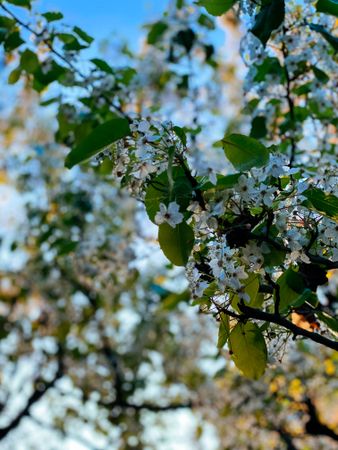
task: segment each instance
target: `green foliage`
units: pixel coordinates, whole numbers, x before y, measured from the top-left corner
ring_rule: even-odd
[[[250,136],[251,137],[257,139],[261,139],[265,137],[268,131],[266,125],[266,118],[263,116],[257,116],[253,119],[251,127]]]
[[[217,348],[221,349],[222,348],[224,347],[228,340],[230,333],[230,331],[229,316],[224,313],[220,313],[219,322],[219,327],[217,344]]]
[[[155,216],[160,209],[160,202],[166,205],[175,200],[180,206],[183,211],[188,206],[192,196],[192,186],[185,176],[183,169],[173,166],[172,175],[173,184],[169,183],[168,171],[164,172],[152,180],[147,189],[145,197],[145,207],[150,220],[154,222]]]
[[[114,71],[110,65],[104,60],[97,58],[93,58],[95,59],[91,59],[91,62],[98,68],[104,72],[108,73],[109,74],[114,74]]]
[[[271,0],[263,4],[259,13],[255,19],[255,23],[251,31],[262,43],[264,46],[270,38],[272,32],[280,27],[284,21],[285,9],[284,0]]]
[[[184,266],[187,262],[194,244],[194,234],[192,228],[183,221],[174,228],[166,223],[160,224],[159,229],[158,238],[161,249],[170,262],[178,266]]]
[[[217,178],[216,185],[210,182],[208,182],[204,183],[199,186],[199,190],[206,191],[210,189],[220,190],[227,189],[231,188],[236,185],[241,174],[239,172],[238,174],[220,175],[217,176]]]
[[[79,144],[68,154],[64,165],[69,169],[78,164],[87,160],[116,141],[125,137],[130,133],[129,125],[127,120],[116,118],[98,126]]]
[[[279,60],[275,57],[268,57],[264,59],[264,60],[261,64],[257,65],[257,71],[254,78],[255,82],[260,82],[265,81],[268,75],[272,76],[276,76],[278,78],[283,79],[284,75],[284,73]]]
[[[216,16],[219,16],[224,14],[225,13],[236,4],[238,0],[198,0],[197,5],[205,7],[209,14]]]
[[[338,222],[338,199],[335,195],[331,194],[327,194],[320,189],[316,188],[311,188],[302,193],[308,199],[309,203],[307,201],[306,205],[309,209],[313,209]]]
[[[85,31],[80,28],[76,26],[73,29],[74,32],[84,41],[88,44],[90,44],[93,42],[94,38],[88,35]]]
[[[249,296],[249,300],[245,302],[249,307],[257,308],[261,307],[264,299],[259,293],[259,287],[260,285],[259,280],[259,276],[255,273],[250,273],[247,279],[245,279],[243,288],[241,292]],[[231,304],[233,308],[240,312],[238,305],[239,302],[241,301],[238,295],[234,295]]]
[[[234,95],[241,90],[236,82],[237,58],[224,62],[214,39],[208,40],[207,34],[220,22],[179,0],[171,5],[170,13],[146,27],[146,44],[139,59],[126,45],[121,51],[122,58],[129,61],[121,68],[99,57],[91,59],[82,73],[83,50],[88,48],[94,39],[78,26],[54,23],[64,18],[60,12],[33,13],[27,24],[3,7],[5,16],[0,17],[0,40],[10,65],[9,84],[24,80],[20,85],[46,95],[40,104],[58,109],[56,140],[71,149],[64,164],[70,168],[99,154],[96,166],[78,169],[81,174],[97,176],[98,183],[106,178],[142,201],[151,221],[159,223],[158,241],[163,252],[173,265],[186,266],[193,304],[219,320],[218,349],[229,343],[237,367],[254,380],[265,372],[267,353],[264,339],[284,338],[282,327],[295,334],[312,339],[292,322],[291,310],[310,312],[310,319],[303,315],[311,330],[316,317],[320,328],[314,340],[327,344],[325,333],[336,332],[335,301],[328,270],[336,267],[335,229],[331,219],[338,221],[338,200],[334,194],[334,161],[337,120],[333,115],[336,106],[334,71],[338,46],[333,17],[321,17],[312,7],[311,18],[301,16],[304,5],[288,5],[288,16],[284,23],[284,0],[266,0],[245,12],[251,15],[258,11],[248,39],[242,39],[241,53],[248,68],[243,114],[228,120],[225,138],[213,144],[221,118],[222,84],[226,79]],[[39,245],[45,245],[55,261],[71,258],[82,249],[85,203],[72,214],[62,210],[46,215],[40,224]],[[188,291],[176,294],[153,282],[150,292],[151,301],[159,301],[155,309],[163,313],[189,302]],[[234,6],[240,20],[245,9],[234,0],[201,0],[195,3],[218,17]],[[318,0],[317,11],[337,17],[336,0]],[[303,158],[302,141],[305,132],[319,141],[315,152],[310,152]],[[309,30],[319,33],[331,46],[321,44],[319,53]],[[180,126],[172,123],[168,111],[178,111],[182,116]],[[227,173],[221,148],[237,173]],[[17,0],[8,3],[30,8],[30,2]],[[73,233],[55,233],[60,225]],[[178,216],[165,215],[166,207]],[[274,310],[272,302],[279,303],[279,311]],[[250,137],[239,133],[247,132],[251,124]],[[305,33],[308,50],[300,33]],[[313,183],[304,191],[304,182]],[[53,217],[62,212],[60,222]],[[285,315],[281,325],[276,318]],[[239,26],[234,18],[230,27]],[[316,134],[311,131],[311,124],[316,127]]]
[[[321,12],[333,15],[337,17],[338,17],[338,1],[336,0],[319,0],[316,4],[316,8],[318,12]]]
[[[232,358],[237,368],[241,370],[246,377],[256,380],[264,374],[267,361],[267,350],[265,341],[261,331],[257,325],[251,322],[242,323],[240,321],[232,330],[229,337],[229,342]]]
[[[157,42],[162,36],[168,28],[167,22],[159,21],[152,25],[148,33],[147,39],[147,43],[151,45],[153,45],[157,43]]]
[[[321,70],[317,67],[316,66],[312,66],[312,69],[316,78],[320,81],[324,83],[328,82],[330,78],[329,77],[325,72]]]
[[[30,9],[31,7],[31,0],[5,0],[9,3],[13,4],[17,6],[24,7]]]
[[[25,71],[28,73],[33,74],[39,67],[39,60],[36,54],[27,48],[21,55],[20,62],[20,69]]]
[[[316,313],[316,314],[320,320],[324,322],[330,329],[336,333],[338,333],[338,319],[334,317],[331,316],[325,312],[319,312],[321,311],[317,312]]]
[[[8,51],[12,51],[16,49],[21,46],[24,42],[19,32],[15,32],[11,34],[10,34],[7,39],[5,45],[5,49]]]
[[[181,46],[186,50],[187,54],[189,54],[193,47],[196,40],[196,35],[194,31],[190,28],[186,28],[186,29],[181,30],[174,36],[173,41],[177,44]]]
[[[290,306],[299,305],[299,296],[304,292],[305,287],[303,279],[300,274],[290,267],[278,278],[277,283],[279,287],[279,298],[280,296],[279,312],[283,313],[287,312]],[[274,300],[277,301],[277,293]]]
[[[262,144],[258,141],[250,137],[238,134],[232,134],[223,138],[222,142],[225,153],[226,156],[235,168],[240,171],[245,171],[249,170],[253,167],[261,167],[266,164],[269,158],[269,150]]]
[[[322,25],[312,24],[310,24],[310,28],[315,31],[321,34],[328,43],[332,46],[336,53],[337,50],[338,52],[338,37],[334,36],[328,32],[327,31]]]
[[[47,13],[43,13],[42,15],[48,22],[52,22],[57,21],[63,19],[64,16],[63,15],[61,12],[45,12]]]

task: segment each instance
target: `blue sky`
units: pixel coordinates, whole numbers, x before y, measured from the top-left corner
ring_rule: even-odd
[[[168,4],[169,0],[36,0],[36,8],[40,11],[61,11],[65,16],[64,20],[67,24],[80,26],[91,35],[97,39],[102,39],[111,36],[113,32],[122,38],[127,38],[134,48],[133,41],[137,40],[141,32],[141,26],[147,22],[158,19]]]

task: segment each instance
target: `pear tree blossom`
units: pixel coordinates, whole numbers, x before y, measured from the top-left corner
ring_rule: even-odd
[[[13,84],[22,77],[38,92],[43,94],[51,83],[59,84],[60,97],[49,100],[58,104],[56,140],[70,149],[65,160],[66,168],[73,169],[78,164],[118,181],[121,188],[141,203],[151,222],[158,226],[158,242],[168,260],[175,265],[185,267],[192,298],[191,304],[204,313],[228,318],[225,335],[234,362],[243,374],[254,379],[262,376],[269,361],[269,345],[273,336],[286,333],[289,339],[307,339],[337,351],[337,298],[325,299],[323,292],[331,292],[332,275],[337,269],[338,172],[337,157],[337,67],[336,4],[329,1],[304,2],[273,0],[259,4],[252,1],[215,2],[202,0],[198,2],[176,1],[161,20],[150,25],[144,44],[144,58],[139,67],[113,67],[106,61],[94,58],[82,69],[79,63],[82,49],[90,46],[91,38],[76,27],[68,38],[62,23],[55,32],[52,16],[37,13],[29,24],[20,19],[5,1],[0,6],[5,16],[4,49],[18,63],[9,76]],[[209,35],[215,24],[213,16],[224,16],[224,20],[241,21],[243,33],[238,44],[243,63],[241,75],[245,77],[240,120],[226,120],[221,86],[227,75],[217,57],[217,51]],[[14,29],[29,34],[29,44],[22,38],[13,48],[10,36]],[[74,86],[79,93],[78,98],[71,101],[66,96]],[[243,357],[243,347],[249,345],[248,358]],[[170,68],[166,69],[161,62],[164,54]],[[172,97],[180,106],[169,104]],[[300,325],[299,315],[307,325]],[[150,94],[144,102],[145,91]],[[253,336],[251,341],[242,337]]]

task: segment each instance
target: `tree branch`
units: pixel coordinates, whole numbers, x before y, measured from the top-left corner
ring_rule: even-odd
[[[41,385],[37,388],[35,390],[28,399],[26,405],[8,425],[0,429],[0,440],[4,439],[10,432],[18,426],[23,418],[30,415],[30,408],[42,398],[47,391],[55,385],[56,381],[62,377],[64,372],[63,357],[62,351],[60,347],[58,357],[58,368],[56,373],[53,379],[49,382],[45,382],[41,381]]]
[[[283,440],[286,445],[287,450],[298,450],[297,448],[294,444],[292,438],[292,436],[283,429],[281,428],[276,429],[276,430],[279,434],[282,440]]]
[[[123,401],[119,402],[107,403],[102,402],[98,403],[102,406],[106,408],[110,408],[119,407],[123,409],[132,409],[136,411],[140,411],[145,410],[153,412],[165,412],[172,411],[180,409],[192,408],[193,405],[191,401],[184,403],[170,403],[166,405],[158,405],[151,403],[147,402],[140,404],[131,403]]]
[[[278,250],[284,251],[290,254],[291,249],[267,236],[261,235],[256,235],[254,232],[249,234],[250,239],[255,240],[259,242],[266,242],[270,244]],[[338,261],[332,261],[321,256],[317,255],[313,255],[308,251],[306,251],[306,254],[310,260],[314,263],[324,265],[327,270],[334,269],[338,269]]]
[[[317,413],[317,409],[310,398],[306,398],[305,403],[307,406],[309,416],[309,420],[306,424],[306,429],[307,433],[315,436],[320,435],[327,436],[336,441],[338,441],[338,435],[330,428],[325,425],[320,421]]]
[[[338,351],[338,341],[334,341],[323,336],[317,333],[306,330],[294,324],[290,321],[283,317],[277,314],[267,312],[244,305],[244,303],[239,303],[238,306],[240,310],[244,317],[242,318],[250,318],[276,324],[281,326],[289,330],[296,336],[302,336],[307,338],[315,342],[337,351]]]

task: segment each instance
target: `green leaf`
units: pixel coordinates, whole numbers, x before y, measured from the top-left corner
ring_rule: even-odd
[[[259,276],[255,273],[250,273],[247,279],[243,280],[244,288],[244,293],[248,294],[250,299],[249,303],[247,303],[249,307],[257,308],[261,307],[262,303],[263,297],[258,295],[259,287]],[[234,295],[231,302],[232,307],[239,312],[238,304],[240,300],[238,295]]]
[[[16,49],[24,43],[25,41],[21,38],[20,33],[21,32],[15,31],[13,33],[9,34],[6,38],[4,45],[5,50],[8,52],[12,51]]]
[[[110,65],[105,61],[101,59],[95,58],[90,60],[92,61],[91,62],[97,67],[101,70],[105,72],[110,74],[114,74],[114,72]]]
[[[89,35],[83,30],[80,28],[76,26],[73,29],[74,32],[84,41],[89,44],[91,44],[94,40],[94,38]]]
[[[332,219],[338,223],[338,197],[332,194],[327,194],[320,189],[316,188],[309,188],[301,194],[306,197],[309,201],[311,205],[307,205],[308,208],[317,211],[322,214]]]
[[[185,290],[184,292],[178,293],[171,292],[163,299],[160,306],[161,310],[171,311],[177,308],[178,304],[182,302],[186,303],[190,300],[191,296],[189,290]]]
[[[190,28],[186,28],[186,29],[181,30],[174,36],[173,41],[179,45],[185,48],[186,52],[189,54],[196,40],[196,35],[194,31]]]
[[[308,288],[304,290],[302,294],[297,297],[292,303],[293,307],[297,308],[301,306],[306,302],[311,304],[312,306],[316,307],[318,303],[318,301],[317,296]]]
[[[192,196],[192,186],[190,182],[186,177],[182,168],[174,167],[172,169],[173,186],[171,191],[167,172],[163,172],[155,178],[147,188],[145,199],[145,207],[150,220],[155,223],[154,220],[156,214],[160,209],[160,203],[167,205],[172,201],[176,201],[180,206],[183,211],[188,206]]]
[[[10,73],[8,77],[8,83],[11,84],[15,84],[20,78],[21,74],[21,70],[20,66],[19,66]]]
[[[197,22],[202,26],[210,30],[216,29],[215,28],[215,26],[214,19],[211,19],[208,15],[204,14],[201,14],[198,19]]]
[[[333,15],[337,17],[338,17],[338,0],[319,0],[316,4],[316,8],[318,12],[321,12]]]
[[[174,126],[173,129],[175,133],[178,137],[183,145],[186,146],[187,142],[187,137],[185,132],[183,128],[176,126]]]
[[[215,185],[209,181],[201,185],[199,188],[201,191],[205,191],[211,189],[219,190],[228,189],[232,188],[237,183],[239,178],[241,174],[237,173],[238,174],[230,174],[225,176],[223,175],[217,175],[217,180],[216,185]]]
[[[325,72],[315,66],[311,66],[311,68],[316,78],[320,81],[324,83],[328,82],[330,78],[329,77]]]
[[[338,37],[334,36],[327,32],[323,26],[322,25],[310,24],[310,29],[315,31],[321,34],[328,43],[333,47],[335,51],[338,51]]]
[[[117,118],[100,125],[91,132],[79,145],[72,149],[70,153],[66,156],[65,166],[70,169],[75,165],[80,163],[90,158],[114,142],[126,136],[130,133],[129,122],[125,119]]]
[[[237,170],[241,171],[245,171],[249,170],[253,167],[262,167],[269,161],[269,150],[261,143],[253,138],[238,134],[232,134],[223,138],[222,142],[225,154],[228,159]]]
[[[49,22],[51,22],[63,19],[64,16],[63,15],[61,12],[47,12],[42,14],[42,16]]]
[[[338,322],[337,318],[331,316],[325,312],[316,312],[316,314],[320,320],[326,324],[331,330],[338,333]]]
[[[30,9],[31,7],[31,0],[7,0],[7,2],[15,5],[18,6],[24,7]]]
[[[66,69],[58,64],[54,61],[52,61],[50,69],[46,72],[42,70],[40,65],[34,73],[34,79],[33,88],[39,92],[40,92],[49,84],[59,79],[63,76],[66,71]]]
[[[220,313],[220,321],[218,334],[217,347],[218,348],[220,349],[224,347],[224,346],[228,340],[230,333],[229,317],[228,315],[224,313]]]
[[[276,29],[280,27],[284,20],[285,13],[285,9],[284,0],[272,0],[272,1],[264,5],[255,19],[255,23],[251,31],[262,43],[265,46],[270,37],[271,33]]]
[[[267,119],[263,116],[256,116],[252,121],[251,127],[250,136],[256,139],[260,139],[265,137],[267,133],[266,120]]]
[[[262,333],[258,326],[250,321],[246,323],[238,323],[231,332],[229,338],[229,346],[232,353],[232,358],[237,368],[243,372],[244,376],[256,380],[261,377],[264,373],[267,361],[267,350],[265,341]]]
[[[238,0],[200,0],[196,2],[197,5],[205,7],[209,14],[216,16],[220,16],[227,12],[237,1]]]
[[[305,288],[304,281],[301,275],[292,268],[290,267],[278,278],[277,283],[279,286],[279,294],[280,298],[279,311],[283,313],[288,311],[289,306],[295,305],[298,301],[300,296],[303,292]],[[275,299],[276,302],[276,296]]]
[[[284,75],[283,69],[277,57],[266,57],[261,64],[257,65],[256,64],[257,72],[254,78],[255,83],[256,82],[260,82],[265,81],[268,75],[273,75],[275,79],[276,78],[282,78]]]
[[[178,266],[184,266],[187,262],[194,244],[194,234],[192,228],[183,221],[174,228],[165,222],[159,226],[158,240],[161,248],[166,257],[174,264]]]
[[[8,327],[9,323],[7,320],[7,318],[1,315],[0,318],[0,340],[1,340],[7,337],[9,333],[10,327]]]
[[[168,24],[162,21],[159,21],[153,24],[152,24],[147,37],[147,43],[153,46],[164,33],[168,28]]]
[[[270,252],[268,253],[264,253],[264,266],[267,267],[272,267],[281,265],[284,262],[286,254],[286,251],[277,249],[271,246],[269,246]]]
[[[39,65],[39,60],[36,54],[27,48],[21,55],[20,61],[20,65],[21,69],[26,71],[28,73],[33,73],[38,69]]]

